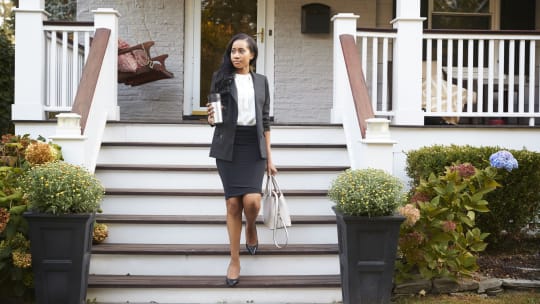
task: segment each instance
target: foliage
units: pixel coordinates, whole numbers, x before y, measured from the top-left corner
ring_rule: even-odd
[[[84,168],[79,166],[73,165],[63,161],[56,161],[34,166],[27,172],[22,180],[21,185],[26,198],[29,202],[29,209],[34,212],[54,214],[55,215],[81,213],[92,213],[100,210],[100,204],[104,193],[104,189],[99,180],[92,174]]]
[[[14,80],[15,58],[15,53],[14,46],[7,31],[3,29],[0,29],[0,134],[9,133],[13,131],[13,125],[11,121],[11,106],[14,101]]]
[[[106,224],[102,223],[95,222],[93,226],[93,243],[95,244],[103,242],[108,236],[108,227]]]
[[[540,153],[524,150],[508,150],[515,157],[520,167],[510,172],[500,170],[498,178],[504,181],[504,186],[486,195],[485,199],[489,202],[490,213],[483,213],[479,215],[476,222],[478,227],[483,231],[490,233],[487,240],[491,248],[495,248],[505,243],[517,241],[522,237],[522,228],[534,220],[535,215],[540,214],[540,193],[537,189],[540,182]],[[447,146],[436,145],[422,148],[407,153],[407,165],[406,169],[408,176],[412,179],[411,185],[413,189],[420,183],[420,179],[427,179],[432,172],[444,172],[444,168],[455,162],[468,162],[478,168],[483,168],[487,166],[490,155],[502,149],[498,147],[479,147],[451,145]]]
[[[488,203],[483,197],[501,185],[496,181],[498,169],[490,166],[482,170],[477,169],[469,163],[447,166],[444,173],[439,175],[431,174],[427,180],[422,179],[420,185],[416,187],[408,205],[400,210],[403,215],[407,217],[405,224],[401,226],[399,248],[402,259],[396,262],[398,281],[403,281],[416,272],[426,279],[441,277],[457,278],[461,276],[470,276],[478,269],[476,253],[483,251],[488,244],[483,241],[488,235],[476,227],[475,221],[478,213],[489,212]],[[417,209],[419,216],[411,211]],[[414,213],[414,219],[410,218]]]
[[[359,216],[366,216],[370,217],[392,215],[401,202],[403,195],[403,184],[399,179],[379,169],[370,169],[353,170],[349,169],[339,175],[333,182],[328,193],[330,200],[336,203],[336,209],[342,212],[346,215]]]
[[[53,20],[75,21],[76,17],[76,10],[77,0],[45,0],[45,10],[52,15],[48,19]]]
[[[25,158],[27,148],[41,140],[31,139],[28,134],[22,136],[7,134],[2,136],[0,144],[0,294],[7,297],[15,297],[21,300],[31,301],[34,297],[30,251],[28,237],[28,223],[22,215],[28,209],[18,184],[29,165]]]

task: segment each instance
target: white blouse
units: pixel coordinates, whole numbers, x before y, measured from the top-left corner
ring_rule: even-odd
[[[244,126],[253,126],[256,124],[255,115],[255,97],[254,92],[253,81],[250,73],[246,74],[235,74],[235,84],[237,89],[238,95],[238,114],[237,125]]]

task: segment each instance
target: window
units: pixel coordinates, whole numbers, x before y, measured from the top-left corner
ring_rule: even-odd
[[[421,11],[426,12],[428,19],[427,25],[429,29],[483,29],[488,30],[492,28],[493,22],[493,9],[492,4],[493,0],[423,0],[421,5],[425,8]]]

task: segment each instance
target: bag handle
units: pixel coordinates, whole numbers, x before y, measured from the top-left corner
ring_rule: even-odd
[[[279,199],[280,195],[277,193],[281,193],[274,190],[273,192],[272,190],[272,196],[273,196],[276,203],[274,204],[275,212],[276,215],[274,219],[274,226],[273,233],[273,237],[274,245],[278,248],[283,248],[287,246],[288,244],[288,240],[289,236],[287,227],[283,219],[280,215],[279,210]],[[280,246],[277,240],[277,234],[279,221],[281,221],[282,226],[285,232],[285,242],[283,246]]]

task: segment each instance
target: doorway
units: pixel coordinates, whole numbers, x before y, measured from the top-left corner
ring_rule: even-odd
[[[255,38],[258,46],[258,59],[256,65],[256,71],[267,76],[269,81],[271,96],[273,92],[273,0],[241,0],[237,1],[217,0],[186,0],[186,26],[184,63],[184,116],[191,116],[206,115],[206,97],[209,93],[212,75],[219,67],[228,41],[236,33],[243,32]]]

